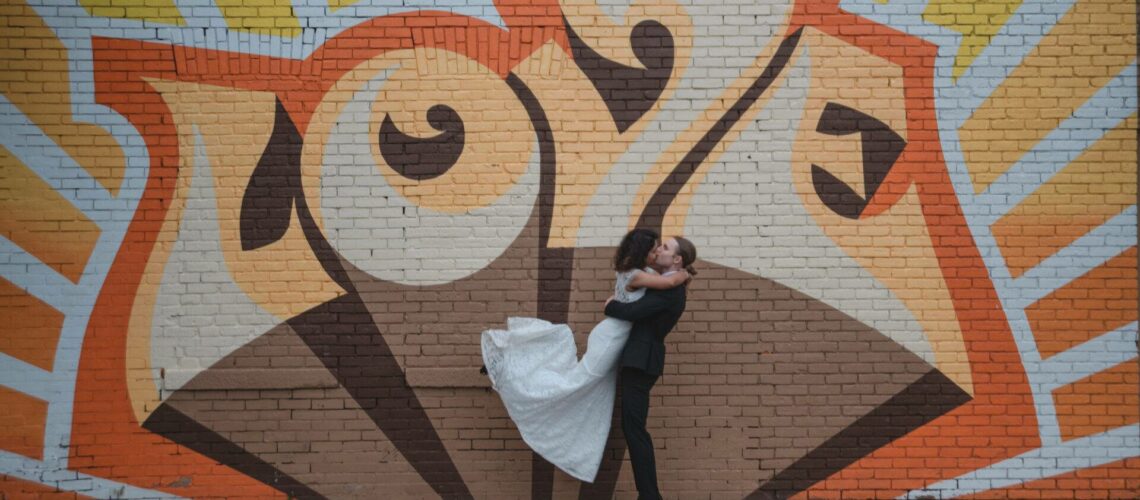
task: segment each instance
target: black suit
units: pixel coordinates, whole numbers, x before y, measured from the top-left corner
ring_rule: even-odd
[[[663,371],[666,351],[664,340],[676,324],[684,310],[686,302],[686,290],[683,285],[667,290],[648,290],[643,298],[631,303],[612,301],[605,307],[605,315],[633,322],[631,333],[621,355],[621,380],[622,428],[626,439],[636,483],[640,499],[661,499],[657,485],[655,460],[652,439],[646,429],[650,391]]]

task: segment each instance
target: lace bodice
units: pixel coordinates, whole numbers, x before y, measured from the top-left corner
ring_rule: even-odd
[[[634,269],[629,271],[616,273],[614,297],[617,301],[625,303],[636,301],[645,295],[645,288],[638,288],[631,292],[627,290],[627,286],[630,282],[636,273],[645,272],[654,272],[651,270],[648,271],[639,269]]]

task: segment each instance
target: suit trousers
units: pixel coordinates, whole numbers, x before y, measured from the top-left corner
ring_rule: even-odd
[[[623,367],[620,374],[621,384],[621,404],[622,428],[627,444],[639,500],[660,500],[661,496],[658,488],[653,441],[646,428],[649,406],[649,394],[659,377],[633,367]]]

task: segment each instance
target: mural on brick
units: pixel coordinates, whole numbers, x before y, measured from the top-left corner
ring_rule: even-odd
[[[619,426],[615,426],[596,483],[578,483],[528,450],[479,368],[479,333],[516,315],[571,324],[581,348],[612,288],[612,249],[627,230],[638,226],[686,236],[699,246],[701,261],[650,412],[662,490],[683,497],[990,497],[1089,492],[1105,497],[1140,494],[1140,362],[1137,357],[1137,20],[1135,3],[1104,0],[954,2],[941,0],[555,1],[269,1],[4,0],[0,28],[2,277],[0,491],[17,496],[63,491],[91,497],[291,497],[600,498],[636,496]]]

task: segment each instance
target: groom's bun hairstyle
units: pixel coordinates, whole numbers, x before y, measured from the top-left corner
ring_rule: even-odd
[[[697,258],[697,252],[695,246],[692,242],[682,237],[672,237],[678,244],[678,253],[682,259],[682,266],[691,276],[695,276],[698,274],[692,266]]]
[[[622,272],[642,268],[647,265],[647,257],[656,246],[660,235],[654,230],[639,228],[630,231],[623,238],[615,254],[614,261],[615,271]]]

